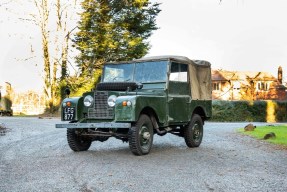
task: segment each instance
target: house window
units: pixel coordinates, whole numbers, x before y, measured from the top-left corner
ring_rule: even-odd
[[[212,85],[213,90],[215,91],[219,91],[220,89],[220,82],[213,82]]]
[[[264,91],[268,91],[269,89],[269,84],[266,82],[258,82],[257,85],[257,90]]]

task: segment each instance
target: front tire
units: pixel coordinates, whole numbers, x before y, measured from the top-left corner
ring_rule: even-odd
[[[77,152],[81,151],[85,151],[88,150],[91,145],[92,141],[86,138],[84,138],[80,135],[76,129],[67,129],[67,139],[69,146],[73,151]]]
[[[185,127],[184,128],[184,138],[187,146],[191,148],[198,147],[199,147],[202,141],[203,135],[203,122],[201,118],[198,114],[194,114],[189,124]]]
[[[149,153],[151,149],[153,141],[153,127],[152,123],[150,119],[147,115],[143,114],[142,114],[134,126],[130,128],[129,133],[129,146],[132,153],[139,156],[141,155],[145,155]]]

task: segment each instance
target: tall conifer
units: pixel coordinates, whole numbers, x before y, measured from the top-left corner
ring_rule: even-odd
[[[81,70],[81,74],[84,76],[93,76],[93,74],[96,70],[101,69],[102,63],[109,61],[117,61],[128,60],[142,57],[147,54],[150,47],[148,40],[152,33],[152,31],[158,29],[155,22],[156,21],[156,17],[160,11],[158,3],[153,4],[146,0],[84,0],[82,3],[82,7],[83,11],[80,15],[81,19],[77,26],[79,30],[76,34],[74,40],[74,45],[80,52],[77,58],[77,62]]]

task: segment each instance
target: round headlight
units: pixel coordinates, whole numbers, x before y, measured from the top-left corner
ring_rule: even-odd
[[[132,102],[131,101],[127,101],[127,106],[131,106],[132,104]]]
[[[110,97],[109,95],[108,101],[107,101],[109,106],[112,107],[116,106],[115,105],[116,99],[117,97],[115,95],[111,95]]]
[[[87,95],[84,99],[84,104],[86,107],[90,107],[93,103],[93,97],[91,95]]]

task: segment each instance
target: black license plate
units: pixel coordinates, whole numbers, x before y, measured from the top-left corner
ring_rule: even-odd
[[[75,108],[73,107],[65,107],[67,108],[63,108],[63,120],[66,121],[70,121],[75,119]]]

